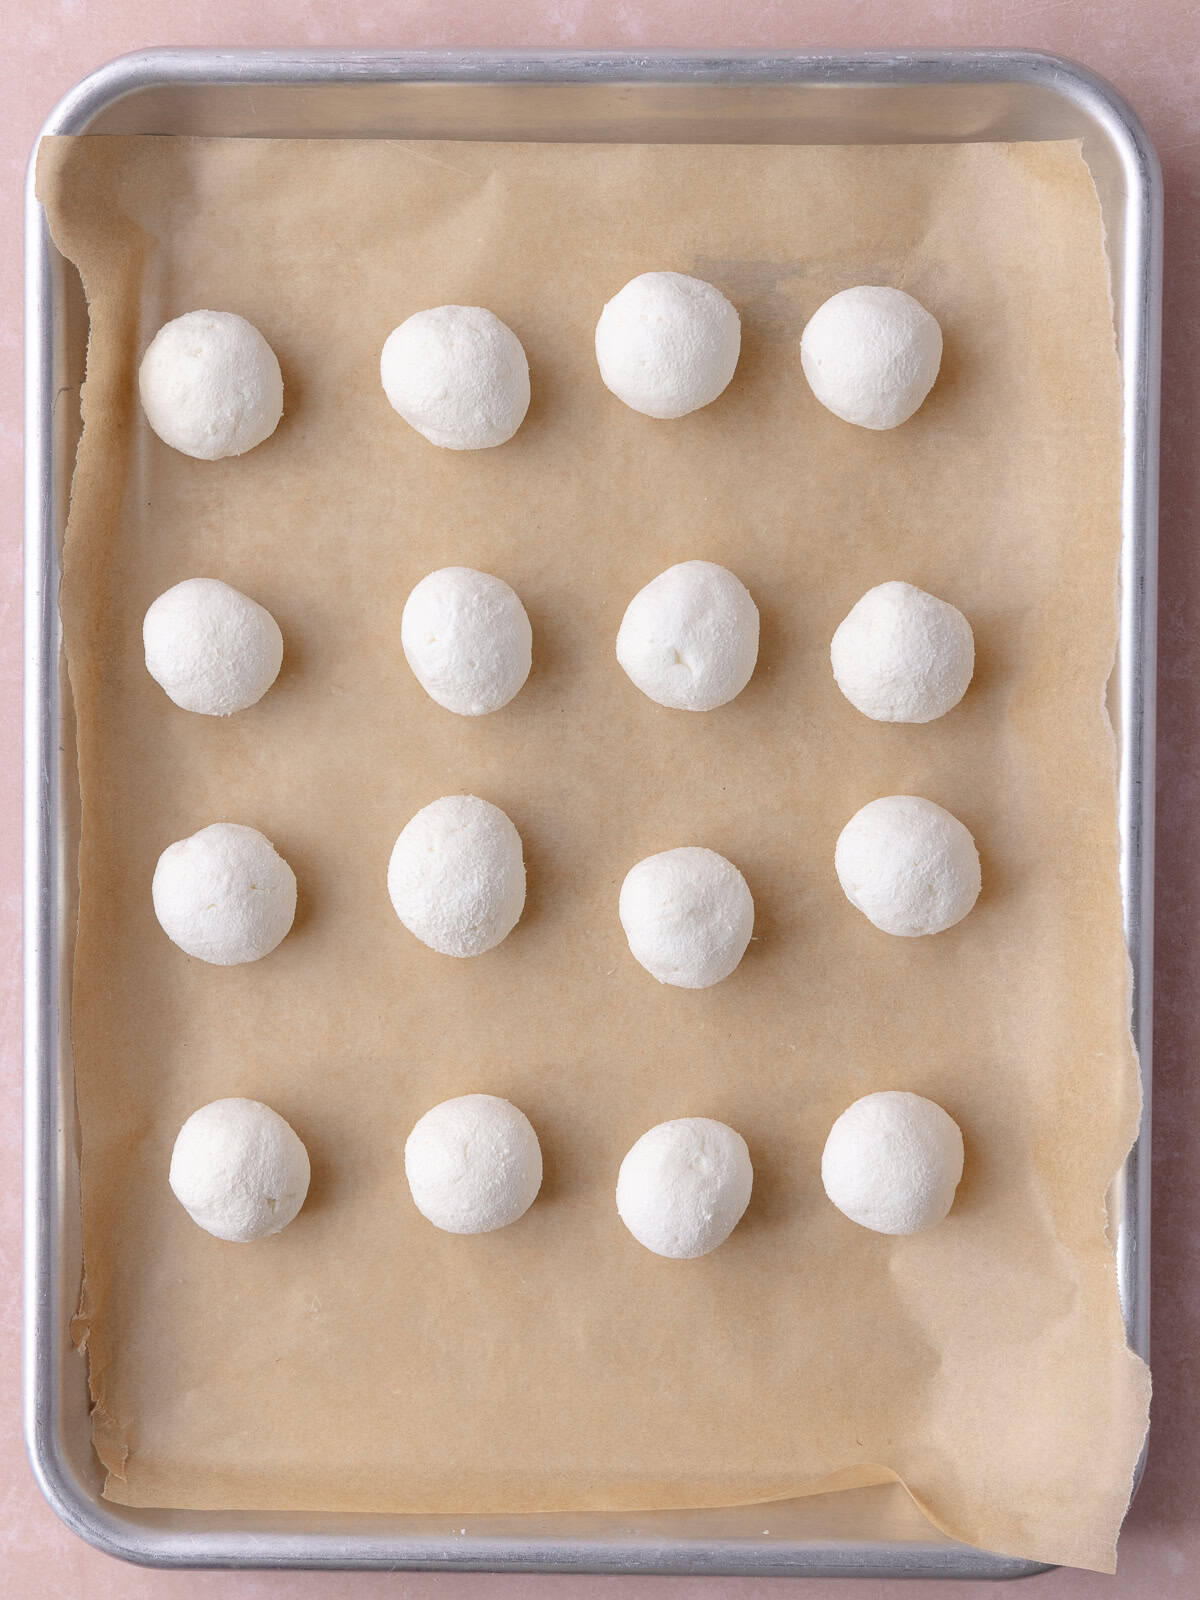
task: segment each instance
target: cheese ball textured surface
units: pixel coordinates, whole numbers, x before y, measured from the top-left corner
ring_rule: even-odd
[[[822,1153],[822,1181],[829,1199],[848,1218],[866,1228],[883,1234],[904,1235],[920,1232],[941,1222],[950,1210],[963,1169],[964,1151],[960,1128],[936,1102],[910,1092],[886,1091],[867,1095],[853,1103],[834,1123]]]
[[[143,624],[143,640],[147,670],[177,706],[196,713],[225,716],[255,704],[273,684],[282,664],[283,642],[277,623],[265,608],[219,579],[187,579],[161,594],[148,609]]]
[[[512,700],[527,680],[531,665],[532,631],[526,611],[513,589],[500,578],[465,567],[447,567],[431,573],[415,586],[405,603],[401,623],[401,643],[410,668],[432,700],[458,715],[477,716],[496,711]]]
[[[801,365],[814,395],[829,410],[847,422],[873,430],[888,430],[908,420],[924,401],[939,373],[943,339],[938,321],[913,297],[893,287],[860,286],[837,293],[821,306],[806,325],[801,340]]]
[[[619,895],[619,916],[634,958],[661,983],[689,989],[707,988],[729,976],[741,961],[753,931],[754,905],[746,880],[735,866],[716,852],[698,847],[680,847],[645,858],[627,873]]]
[[[628,1152],[620,1166],[615,1199],[621,1220],[640,1244],[657,1255],[675,1259],[692,1259],[708,1254],[727,1239],[748,1207],[753,1183],[753,1168],[745,1140],[728,1125],[708,1118],[685,1118],[659,1124],[641,1136]]]
[[[405,1172],[417,1210],[440,1230],[457,1234],[475,1234],[493,1231],[513,1223],[526,1212],[538,1194],[542,1179],[542,1157],[536,1133],[523,1113],[507,1100],[487,1094],[470,1094],[439,1103],[418,1121],[405,1143]]]
[[[757,662],[760,615],[747,589],[734,574],[716,563],[694,560],[671,566],[639,591],[627,607],[617,636],[616,658],[630,679],[649,698],[668,708],[696,711],[712,710],[734,699],[749,682]]]
[[[841,831],[835,850],[835,868],[845,895],[878,929],[900,937],[936,934],[955,925],[971,911],[981,890],[980,860],[971,833],[958,819],[937,804],[921,797],[896,795],[874,800],[857,812]]]
[[[859,600],[836,630],[831,645],[831,662],[836,681],[844,696],[862,713],[878,721],[924,724],[940,717],[960,702],[971,680],[974,667],[974,639],[970,624],[957,608],[906,582],[888,582],[872,588]]]
[[[186,1120],[175,1141],[168,1180],[177,1198],[200,1227],[221,1240],[247,1243],[279,1232],[291,1222],[304,1204],[310,1181],[310,1162],[304,1145],[289,1124],[271,1108],[253,1099],[225,1098],[201,1107]]]
[[[380,377],[388,400],[401,417],[435,446],[453,450],[475,450],[498,446],[511,438],[524,420],[530,400],[529,368],[523,347],[515,334],[493,312],[480,307],[445,305],[415,313],[390,334],[381,352]]]
[[[473,795],[446,796],[421,809],[402,830],[394,846],[388,867],[388,891],[397,915],[406,928],[429,947],[443,954],[463,958],[481,954],[499,945],[519,920],[525,901],[525,874],[520,836],[503,810]]]
[[[240,455],[259,445],[275,431],[283,413],[283,384],[277,357],[258,329],[237,314],[199,310],[184,314],[161,327],[143,357],[138,375],[142,408],[152,429],[167,445],[193,458],[208,460]]]
[[[279,856],[268,839],[251,826],[217,822],[167,847],[158,859],[151,889],[157,920],[174,943],[190,955],[215,965],[233,965],[258,960],[274,950],[291,929],[296,909],[296,879],[289,865]]]
[[[605,386],[634,411],[659,419],[675,419],[708,405],[722,393],[732,379],[740,353],[740,321],[737,311],[713,284],[676,272],[648,272],[632,279],[604,307],[595,332],[596,357]]]

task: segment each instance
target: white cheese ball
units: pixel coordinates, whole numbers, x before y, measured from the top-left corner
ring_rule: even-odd
[[[942,352],[942,335],[938,322],[915,298],[896,288],[860,286],[835,294],[820,307],[806,325],[801,340],[801,366],[814,395],[828,410],[849,423],[875,430],[890,429],[908,420],[922,404],[938,375]]]
[[[741,961],[753,931],[754,907],[751,893],[740,871],[719,853],[700,847],[680,847],[645,858],[627,873],[619,895],[619,916],[633,956],[658,982],[689,989],[708,988],[730,975]]]
[[[421,1214],[440,1230],[457,1234],[477,1234],[493,1231],[515,1222],[529,1209],[540,1190],[543,1172],[539,1138],[524,1114],[506,1099],[477,1092],[438,1103],[417,1122],[404,1145],[405,1171],[414,1202]]]
[[[390,858],[387,881],[390,898],[400,922],[421,941],[439,953],[462,958],[479,955],[497,946],[519,921],[525,902],[525,874],[520,836],[508,816],[498,807],[472,795],[443,796],[420,810],[400,832]]]
[[[973,908],[981,889],[980,861],[972,835],[958,819],[934,802],[916,796],[894,795],[874,800],[859,810],[842,829],[835,850],[835,868],[846,897],[882,932],[906,937],[936,934],[960,922]]]
[[[160,329],[143,356],[138,376],[141,404],[151,428],[167,445],[193,458],[209,460],[241,455],[263,442],[275,431],[283,413],[283,383],[278,361],[269,344],[255,326],[237,314],[199,310],[175,318]]]
[[[195,578],[178,583],[158,597],[149,608],[143,621],[143,640],[147,670],[178,707],[205,715],[226,716],[255,704],[273,684],[282,664],[283,646],[281,631],[269,611],[242,593],[217,579]]]
[[[158,921],[171,940],[188,954],[214,965],[234,965],[258,960],[272,952],[290,931],[296,908],[296,879],[289,865],[279,856],[268,839],[251,826],[217,822],[167,847],[158,859],[152,883],[153,906]]]
[[[960,702],[971,680],[974,668],[974,639],[970,624],[957,608],[908,583],[894,581],[878,585],[865,593],[838,627],[831,642],[831,661],[836,682],[847,699],[866,716],[879,721],[923,724],[940,717]]]
[[[617,660],[634,684],[653,701],[673,709],[709,711],[735,698],[747,684],[758,660],[759,612],[747,589],[733,573],[711,561],[691,560],[668,568],[636,594],[626,610],[616,639]]]
[[[209,1234],[226,1241],[249,1242],[280,1232],[301,1211],[310,1183],[310,1165],[305,1146],[286,1120],[265,1104],[251,1099],[225,1098],[209,1103],[190,1115],[175,1140],[170,1166],[169,1185],[194,1221]]]
[[[387,399],[402,418],[434,445],[453,450],[475,450],[499,446],[511,438],[524,420],[530,400],[529,366],[523,348],[515,333],[490,311],[481,307],[445,305],[414,313],[388,336],[381,353],[380,376]]]
[[[722,393],[733,377],[740,351],[740,320],[736,310],[714,285],[687,275],[662,271],[643,273],[626,284],[604,307],[595,331],[595,351],[604,385],[631,409],[654,418],[675,419],[708,405]]]
[[[822,1181],[828,1197],[844,1215],[864,1227],[883,1234],[904,1235],[920,1232],[942,1221],[951,1208],[963,1168],[964,1153],[962,1135],[956,1122],[936,1103],[912,1092],[888,1091],[869,1094],[853,1103],[834,1123],[824,1147],[821,1167]]]
[[[662,1257],[692,1260],[713,1251],[727,1239],[748,1207],[753,1183],[753,1169],[746,1142],[735,1130],[721,1122],[706,1118],[685,1118],[658,1124],[640,1137],[621,1162],[616,1190],[617,1211],[626,1228],[645,1248]]]
[[[404,606],[401,622],[401,643],[410,668],[429,696],[441,706],[464,717],[492,713],[509,703],[524,685],[531,668],[532,631],[527,613],[513,588],[495,576],[465,567],[447,567],[429,574],[414,587]]]

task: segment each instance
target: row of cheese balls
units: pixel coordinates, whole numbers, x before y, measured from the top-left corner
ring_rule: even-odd
[[[711,561],[691,560],[671,566],[637,592],[626,609],[616,639],[616,658],[633,683],[652,701],[675,710],[712,711],[736,698],[749,683],[759,658],[759,612],[748,590],[730,570]],[[850,702],[873,720],[912,723],[932,722],[959,704],[974,674],[974,640],[971,625],[956,607],[906,582],[889,581],[866,591],[831,637],[830,656],[835,679]],[[429,573],[410,592],[401,614],[401,647],[415,676],[436,704],[470,718],[494,713],[510,703],[525,684],[532,665],[532,626],[518,594],[498,576],[454,565]],[[273,684],[282,664],[283,639],[276,621],[264,607],[217,578],[191,578],[174,585],[153,601],[143,622],[146,667],[177,706],[208,715],[227,715],[256,703]]]
[[[490,449],[511,440],[525,418],[531,395],[528,359],[517,335],[491,311],[479,306],[443,305],[415,312],[389,334],[381,350],[380,377],[387,399],[398,414],[433,445],[454,450]],[[139,371],[139,393],[148,422],[164,443],[194,458],[210,460],[243,454],[271,436],[283,415],[284,393],[278,358],[259,330],[236,313],[198,310],[185,313],[161,327],[143,356]],[[595,329],[595,352],[601,378],[608,389],[634,411],[658,419],[677,419],[715,402],[731,382],[741,354],[740,314],[720,290],[708,282],[671,270],[639,274],[605,304]],[[909,419],[925,399],[941,368],[942,336],[938,321],[911,295],[890,286],[855,286],[826,299],[807,323],[800,341],[801,368],[816,398],[842,420],[874,430],[890,429]]]
[[[521,836],[503,809],[474,795],[449,795],[432,802],[413,815],[395,840],[387,868],[387,890],[398,919],[422,944],[445,956],[470,959],[492,950],[514,930],[525,908],[526,878]],[[238,965],[262,959],[276,949],[292,928],[297,898],[296,874],[261,832],[244,824],[217,822],[167,846],[158,858],[152,881],[153,910],[167,936],[188,955],[214,965]],[[864,805],[841,830],[835,850],[834,865],[844,894],[881,932],[902,937],[928,936],[950,929],[971,911],[982,888],[979,856],[971,833],[954,815],[925,797],[891,794]],[[641,859],[624,876],[616,908],[631,954],[660,984],[704,990],[726,979],[738,968],[751,938],[756,908],[746,880],[733,863],[712,849],[688,844]]]
[[[959,1126],[937,1103],[908,1091],[881,1091],[860,1098],[837,1118],[824,1145],[820,1174],[828,1197],[844,1215],[867,1229],[890,1235],[914,1234],[941,1222],[951,1208],[963,1168],[963,1142]],[[298,1135],[277,1112],[256,1099],[224,1098],[201,1107],[186,1120],[174,1143],[169,1178],[171,1189],[197,1224],[220,1240],[248,1242],[279,1233],[302,1209],[311,1177],[307,1150]],[[404,1170],[416,1209],[438,1229],[454,1234],[489,1233],[518,1221],[534,1202],[542,1184],[542,1153],[537,1135],[525,1114],[504,1098],[477,1092],[442,1102],[421,1116],[404,1144]],[[616,1187],[617,1213],[635,1239],[658,1256],[689,1260],[708,1254],[727,1240],[750,1204],[754,1170],[745,1140],[732,1127],[711,1118],[686,1117],[655,1125],[634,1143],[620,1165]]]

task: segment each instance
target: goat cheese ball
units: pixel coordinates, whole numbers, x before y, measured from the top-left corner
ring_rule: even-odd
[[[153,431],[167,445],[192,458],[210,460],[241,455],[263,442],[274,432],[283,414],[283,383],[278,361],[268,342],[254,325],[235,313],[198,310],[184,314],[161,327],[143,356],[139,371],[139,389],[142,408]]]
[[[153,906],[158,921],[170,939],[186,953],[211,964],[226,966],[258,960],[272,952],[290,931],[295,916],[297,887],[294,873],[265,836],[251,826],[217,822],[167,847],[159,857],[152,883]]]
[[[719,853],[700,847],[680,847],[645,858],[627,873],[619,894],[619,916],[633,956],[658,982],[688,989],[705,989],[728,977],[740,963],[753,931],[754,907],[751,893],[740,871]]]
[[[690,560],[668,568],[637,593],[625,611],[615,644],[618,662],[634,684],[650,699],[668,708],[707,712],[733,700],[751,679],[758,658],[759,612],[747,589],[731,571],[710,561]]]
[[[823,303],[808,322],[801,338],[801,364],[813,394],[825,407],[844,421],[873,430],[887,430],[907,421],[922,404],[937,378],[942,354],[942,334],[938,322],[913,296],[892,287],[860,286],[841,291]]]
[[[526,611],[513,588],[495,576],[466,567],[447,567],[429,574],[414,587],[404,606],[401,622],[401,644],[406,658],[419,683],[437,704],[461,716],[478,716],[492,713],[509,703],[523,687],[531,668],[532,630]]]
[[[515,333],[488,309],[472,306],[444,305],[415,313],[392,331],[382,349],[379,374],[387,399],[398,414],[433,445],[452,450],[475,450],[495,447],[509,441],[524,420],[530,401],[529,370],[525,352]]]
[[[843,828],[835,849],[835,868],[845,896],[882,932],[907,937],[935,934],[954,926],[971,911],[981,890],[980,860],[972,835],[950,812],[926,798],[895,794],[872,801],[858,811]]]
[[[305,1201],[310,1181],[310,1164],[305,1146],[286,1120],[268,1106],[250,1098],[222,1098],[200,1108],[185,1121],[176,1139],[170,1165],[169,1186],[196,1224],[215,1237],[230,1242],[250,1242],[278,1233],[294,1219]]]
[[[433,1107],[415,1124],[404,1146],[405,1171],[414,1203],[423,1216],[440,1230],[457,1234],[477,1234],[493,1231],[515,1222],[530,1208],[540,1189],[544,1169],[538,1137],[523,1112],[503,1098],[477,1092],[448,1100]]]
[[[256,704],[273,684],[282,665],[283,639],[276,621],[264,607],[222,581],[205,577],[183,580],[159,596],[148,609],[142,624],[146,669],[176,705],[185,710],[212,716],[227,716]]]
[[[439,953],[462,958],[480,955],[498,945],[519,921],[525,902],[525,873],[520,835],[502,809],[473,795],[444,796],[421,809],[400,832],[390,857],[387,879],[389,895],[398,918],[420,941]]]
[[[823,1150],[821,1176],[828,1199],[849,1219],[870,1230],[893,1236],[917,1233],[941,1222],[951,1209],[963,1169],[964,1151],[961,1132],[955,1121],[937,1103],[911,1092],[887,1091],[869,1094],[854,1102],[834,1123]]]
[[[939,718],[959,703],[970,683],[974,668],[974,636],[969,622],[957,608],[908,583],[895,581],[873,587],[857,602],[834,633],[830,653],[834,677],[843,695],[863,714],[878,721],[923,724]]]
[[[684,1118],[658,1124],[640,1137],[621,1162],[616,1189],[616,1206],[622,1222],[638,1242],[657,1255],[674,1259],[693,1259],[709,1253],[726,1241],[746,1210],[752,1193],[753,1169],[745,1139],[727,1124],[707,1118]]]
[[[740,355],[740,319],[736,310],[719,290],[703,280],[675,272],[655,271],[636,276],[605,304],[595,331],[595,351],[602,379],[608,389],[633,410],[658,419],[676,419],[712,403],[731,382]]]

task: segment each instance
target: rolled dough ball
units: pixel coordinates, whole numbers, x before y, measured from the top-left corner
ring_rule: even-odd
[[[879,721],[923,724],[940,717],[960,702],[971,680],[974,666],[974,639],[970,624],[957,608],[908,583],[890,581],[866,592],[838,627],[831,643],[831,660],[835,679],[846,698],[865,715]]]
[[[891,287],[860,286],[836,293],[820,307],[806,325],[801,340],[801,365],[814,395],[829,410],[847,422],[875,430],[891,429],[909,419],[922,404],[938,375],[942,352],[942,334],[937,320],[911,295]]]
[[[530,399],[529,368],[523,347],[514,332],[490,311],[479,307],[447,305],[417,312],[391,332],[383,347],[380,365],[381,382],[390,404],[406,422],[436,446],[454,450],[473,450],[495,447],[511,439],[525,418]]]
[[[477,956],[497,946],[517,924],[525,903],[525,874],[520,836],[509,818],[499,807],[472,795],[443,796],[420,810],[403,829],[395,842],[388,868],[388,890],[396,914],[407,929],[436,952],[457,957]]]
[[[543,1171],[539,1138],[524,1114],[506,1099],[479,1093],[453,1098],[435,1106],[417,1121],[406,1142],[404,1155],[406,1175],[416,1207],[437,1229],[456,1234],[477,1234],[493,1231],[515,1222],[528,1210],[539,1192]]]
[[[291,929],[296,907],[296,879],[289,865],[278,855],[267,838],[252,827],[231,823],[215,823],[167,847],[159,857],[152,884],[153,905],[158,921],[171,940],[188,954],[215,965],[233,965],[258,960],[275,949]]]
[[[689,989],[707,988],[727,977],[738,965],[751,938],[755,905],[741,872],[723,856],[702,847],[681,847],[647,857],[631,869],[623,881],[619,898],[619,915],[631,951],[637,961],[660,982]]]
[[[735,575],[720,565],[693,559],[668,568],[636,594],[626,610],[617,636],[617,660],[635,685],[658,704],[677,709],[706,712],[730,701],[747,685],[757,662],[760,615],[748,591]]]
[[[169,1178],[173,1192],[197,1224],[218,1239],[247,1243],[280,1232],[300,1212],[310,1183],[310,1165],[305,1146],[286,1120],[268,1106],[250,1098],[223,1098],[201,1107],[184,1122],[173,1147]]]
[[[170,321],[158,331],[142,359],[138,377],[141,402],[150,427],[167,445],[193,458],[208,460],[241,455],[264,441],[275,431],[283,412],[283,383],[278,361],[269,344],[255,326],[235,313],[197,310]]]
[[[852,1221],[876,1232],[894,1235],[914,1234],[942,1221],[951,1208],[963,1168],[963,1142],[959,1126],[937,1103],[916,1094],[898,1090],[868,1094],[852,1104],[834,1123],[824,1147],[821,1170],[824,1188],[831,1202]]]
[[[633,410],[658,419],[675,419],[708,405],[724,391],[734,375],[740,351],[740,320],[736,310],[714,285],[687,275],[662,271],[640,274],[625,285],[604,307],[595,332],[595,349],[601,376],[607,388]]]
[[[525,610],[514,589],[497,577],[466,567],[447,567],[429,574],[414,587],[405,604],[401,621],[401,644],[414,675],[435,702],[458,715],[477,716],[496,711],[511,701],[527,680],[531,665],[532,630]]]
[[[265,608],[219,579],[197,578],[182,581],[160,595],[147,610],[142,629],[147,670],[178,707],[203,714],[225,716],[255,704],[273,684],[282,664],[283,642],[277,623]]]
[[[745,1139],[724,1123],[706,1118],[686,1118],[660,1123],[641,1136],[623,1159],[617,1180],[616,1203],[622,1222],[640,1243],[655,1254],[674,1259],[693,1259],[711,1252],[726,1240],[748,1207],[753,1183],[753,1168]]]
[[[835,852],[835,868],[846,897],[880,930],[897,936],[920,936],[944,931],[962,920],[974,906],[981,889],[980,861],[972,835],[956,817],[933,802],[916,796],[894,795],[871,801],[854,815],[840,833]]]

